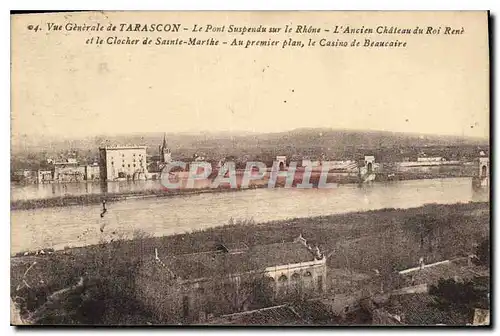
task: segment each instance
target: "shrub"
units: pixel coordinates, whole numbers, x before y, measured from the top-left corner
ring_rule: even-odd
[[[490,242],[488,238],[484,238],[478,246],[476,252],[476,254],[481,264],[489,267],[490,263]]]

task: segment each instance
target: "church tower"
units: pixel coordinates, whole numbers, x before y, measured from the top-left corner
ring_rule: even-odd
[[[165,132],[162,145],[160,149],[160,159],[161,163],[168,163],[172,161],[171,156],[171,152],[169,148],[167,147],[166,134]]]

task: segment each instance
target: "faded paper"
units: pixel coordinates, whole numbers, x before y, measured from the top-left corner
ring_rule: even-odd
[[[489,258],[489,108],[489,52],[488,13],[483,11],[401,12],[270,12],[85,12],[11,15],[11,297],[25,324],[99,324],[376,325],[467,325],[474,309],[489,312]],[[446,296],[445,285],[460,291],[469,280],[478,291],[474,302]],[[412,316],[412,308],[432,305],[432,317]],[[46,294],[35,303],[30,301],[39,290]]]

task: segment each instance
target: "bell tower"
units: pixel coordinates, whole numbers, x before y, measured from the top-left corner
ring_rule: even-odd
[[[168,163],[172,161],[171,156],[171,152],[169,148],[167,147],[166,134],[165,132],[162,145],[160,149],[160,157],[161,163]]]

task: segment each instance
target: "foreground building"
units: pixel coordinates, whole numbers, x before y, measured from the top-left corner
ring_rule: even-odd
[[[161,251],[156,250],[156,255],[142,265],[136,279],[136,294],[138,299],[161,320],[171,322],[177,321],[186,323],[201,322],[213,317],[267,306],[300,298],[319,296],[326,291],[326,258],[319,250],[308,245],[305,239],[300,236],[295,241],[275,244],[254,246],[249,248],[245,246],[232,246],[218,245],[217,250],[205,252],[173,256],[161,256]]]
[[[103,181],[130,180],[142,180],[146,179],[147,172],[146,159],[146,146],[118,146],[116,147],[103,147],[99,148],[99,167],[100,179]]]

